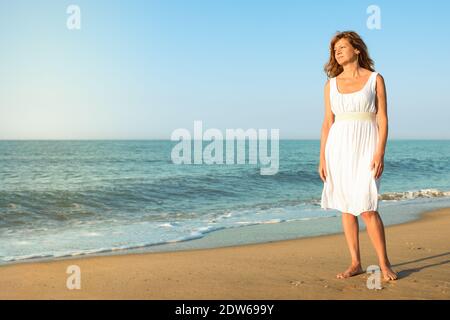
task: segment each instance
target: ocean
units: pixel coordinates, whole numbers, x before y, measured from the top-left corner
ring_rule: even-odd
[[[278,174],[261,176],[259,164],[208,165],[204,164],[173,164],[170,152],[177,142],[161,140],[110,140],[50,141],[0,141],[0,264],[46,258],[68,257],[89,254],[125,253],[134,250],[150,251],[208,247],[267,241],[340,232],[340,214],[337,210],[319,208],[323,184],[317,172],[320,146],[320,140],[281,140],[279,146],[280,156]],[[450,206],[450,140],[389,140],[386,149],[385,166],[380,185],[380,213],[386,225],[405,222],[417,218],[420,213],[431,209]]]

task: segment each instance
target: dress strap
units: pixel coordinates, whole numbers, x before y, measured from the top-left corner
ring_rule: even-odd
[[[374,71],[371,75],[370,84],[371,89],[374,93],[375,91],[376,85],[376,81],[378,73],[379,72]]]
[[[331,79],[330,77],[330,96],[332,96],[336,94],[337,90],[336,77],[332,77]]]

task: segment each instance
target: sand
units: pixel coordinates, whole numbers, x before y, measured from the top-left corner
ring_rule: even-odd
[[[394,269],[400,275],[398,280],[389,282],[381,281],[381,289],[368,289],[367,280],[371,275],[366,273],[347,279],[336,279],[336,274],[348,266],[350,259],[343,234],[331,235],[299,239],[221,248],[159,253],[130,254],[14,264],[0,267],[0,299],[450,299],[450,209],[438,209],[423,215],[420,220],[387,227],[386,232],[389,256]],[[361,254],[364,270],[370,265],[377,265],[377,258],[367,234],[364,230],[360,235]],[[65,284],[69,275],[66,271],[69,265],[78,265],[81,271],[81,289],[69,290]]]

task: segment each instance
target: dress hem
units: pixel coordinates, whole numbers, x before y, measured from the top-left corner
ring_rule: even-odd
[[[364,212],[371,211],[375,211],[377,212],[378,207],[365,209],[361,210],[357,210],[359,213],[354,214],[356,213],[351,212],[348,210],[344,210],[340,208],[330,207],[329,206],[325,207],[321,206],[321,209],[327,210],[331,209],[339,211],[342,213],[349,213],[355,216],[359,216]]]

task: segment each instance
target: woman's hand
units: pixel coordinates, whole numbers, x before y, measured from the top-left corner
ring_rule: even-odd
[[[384,155],[377,153],[374,156],[372,161],[370,165],[370,170],[374,172],[374,177],[375,179],[379,179],[381,176],[384,169]]]
[[[324,183],[326,180],[327,175],[326,168],[326,163],[325,159],[321,159],[320,162],[318,169],[318,174],[319,172],[320,177]]]

